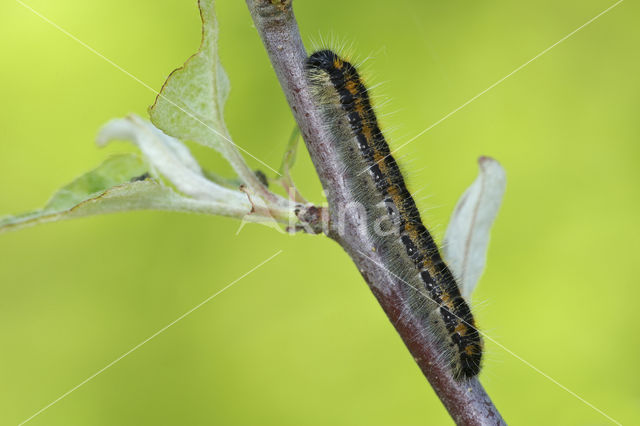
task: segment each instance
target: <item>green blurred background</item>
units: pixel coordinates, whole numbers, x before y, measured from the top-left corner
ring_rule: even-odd
[[[284,253],[29,422],[34,425],[402,425],[451,424],[449,417],[347,256],[336,244],[322,237],[282,235],[256,224],[235,235],[239,222],[230,219],[160,212],[134,212],[44,225],[0,236],[0,425],[19,423],[280,249]],[[503,163],[509,177],[506,197],[492,235],[487,268],[473,301],[479,325],[493,338],[622,423],[640,422],[638,314],[640,228],[638,224],[640,65],[639,5],[626,1],[399,152],[427,223],[440,241],[457,198],[476,176],[476,157],[489,154]],[[370,83],[385,82],[374,94],[390,102],[381,107],[396,147],[611,5],[612,1],[473,2],[296,0],[295,8],[305,41],[333,38],[352,44],[355,57],[372,57],[365,66]],[[155,94],[11,0],[0,4],[1,79],[0,214],[16,213],[42,206],[55,189],[100,163],[109,153],[133,150],[123,143],[99,151],[92,142],[101,123],[132,112],[144,115]],[[167,74],[196,50],[201,32],[195,1],[117,0],[91,2],[30,0],[31,6],[154,88],[160,88]],[[233,84],[226,117],[236,142],[276,168],[294,122],[242,0],[220,0],[221,56]],[[507,421],[513,424],[609,424],[607,419],[489,341],[481,380]],[[305,152],[295,167],[296,182],[311,200],[322,201],[318,180]],[[228,169],[213,151],[192,147],[204,165],[228,173]]]

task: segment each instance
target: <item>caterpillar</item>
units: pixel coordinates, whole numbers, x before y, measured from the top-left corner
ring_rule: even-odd
[[[463,298],[452,273],[443,260],[431,235],[423,224],[419,212],[379,125],[366,88],[356,68],[331,50],[318,50],[306,59],[305,71],[314,98],[321,110],[334,140],[328,142],[336,145],[348,169],[344,171],[345,178],[358,201],[362,203],[368,217],[380,211],[387,224],[385,230],[367,220],[367,230],[375,244],[374,249],[388,260],[385,266],[407,285],[403,286],[412,302],[411,312],[438,337],[443,360],[450,365],[454,379],[461,380],[472,378],[480,372],[483,344],[468,304]]]

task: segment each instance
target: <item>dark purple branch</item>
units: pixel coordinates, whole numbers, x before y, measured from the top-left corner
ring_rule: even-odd
[[[357,215],[348,215],[340,220],[347,221],[341,233],[329,225],[328,236],[337,241],[351,257],[424,374],[456,423],[463,425],[501,425],[505,422],[477,379],[461,382],[454,380],[448,367],[437,361],[439,352],[435,337],[425,332],[420,320],[410,314],[411,309],[404,283],[380,265],[384,264],[378,253],[365,250],[373,244]],[[329,206],[329,224],[338,223],[338,210],[356,200],[346,184],[343,171],[345,167],[335,147],[325,141],[331,140],[317,105],[313,101],[304,73],[304,61],[307,56],[292,9],[292,0],[246,0],[256,28],[262,40],[304,139],[326,194]]]

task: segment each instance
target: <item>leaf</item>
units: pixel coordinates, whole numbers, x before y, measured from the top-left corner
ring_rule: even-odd
[[[288,175],[294,164],[296,160],[297,150],[299,145],[300,133],[299,127],[295,126],[291,134],[284,154],[280,168],[280,174],[284,175]]]
[[[300,135],[300,129],[296,126],[293,130],[289,139],[282,161],[280,168],[280,174],[281,176],[279,180],[287,193],[289,199],[302,203],[307,204],[307,201],[301,194],[294,183],[290,172],[296,160],[297,150],[299,145]]]
[[[134,154],[121,154],[110,157],[106,160],[97,168],[77,178],[69,184],[57,191],[47,204],[44,209],[52,211],[68,209],[87,199],[90,195],[99,193],[109,188],[128,182],[132,179],[143,175],[148,171],[148,167],[138,155]]]
[[[168,134],[182,140],[192,140],[211,147],[224,150],[225,140],[228,136],[223,117],[223,110],[229,91],[229,80],[219,61],[217,49],[218,28],[214,10],[214,0],[200,0],[199,4],[202,23],[202,39],[199,51],[188,59],[183,66],[173,71],[169,76],[155,102],[149,112],[153,123]]]
[[[147,167],[138,155],[130,154],[124,154],[111,157],[105,161],[97,168],[81,176],[55,193],[43,209],[15,216],[8,216],[0,219],[0,232],[10,229],[42,222],[57,220],[57,216],[66,211],[69,215],[72,209],[87,200],[102,193],[107,189],[128,182],[133,178],[144,175],[147,171]]]
[[[0,233],[37,224],[86,216],[124,211],[150,209],[202,213],[238,217],[244,217],[251,210],[247,203],[243,205],[222,203],[205,200],[197,200],[182,196],[169,187],[153,179],[145,178],[147,165],[136,155],[124,154],[109,158],[97,168],[81,176],[57,192],[43,209],[24,214],[0,218]]]
[[[506,178],[504,170],[496,160],[488,157],[480,157],[478,161],[479,167],[479,174],[472,184],[463,194],[456,205],[444,237],[443,253],[446,261],[460,283],[463,296],[469,298],[484,271],[491,228],[500,207],[505,190]]]
[[[199,5],[202,22],[202,41],[199,51],[188,59],[183,66],[173,71],[168,77],[149,112],[151,120],[155,126],[169,135],[181,140],[190,140],[215,149],[223,155],[246,184],[259,189],[261,185],[238,151],[237,146],[232,141],[224,121],[224,106],[230,90],[229,80],[219,60],[217,47],[218,29],[213,0],[200,0]],[[272,168],[258,160],[267,167]]]
[[[168,179],[178,190],[187,195],[201,200],[222,201],[229,203],[237,203],[246,207],[248,202],[246,195],[239,191],[231,190],[211,181],[204,176],[200,167],[187,148],[182,142],[165,134],[150,123],[133,114],[123,119],[114,119],[107,123],[99,132],[97,138],[97,143],[102,146],[115,139],[130,140],[136,144],[153,167],[153,172],[157,172]]]

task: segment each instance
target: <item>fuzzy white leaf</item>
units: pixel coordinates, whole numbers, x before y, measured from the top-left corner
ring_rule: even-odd
[[[150,123],[134,115],[121,119],[116,119],[109,122],[101,129],[97,137],[98,145],[104,145],[114,139],[129,140],[135,143],[140,149],[144,156],[157,171],[171,182],[182,193],[200,200],[223,201],[228,204],[236,204],[245,208],[250,205],[246,196],[241,192],[226,188],[211,181],[204,177],[198,164],[189,151],[180,141],[165,134]]]
[[[485,268],[487,250],[490,237],[490,231],[501,204],[506,185],[506,178],[504,170],[496,160],[488,157],[480,157],[478,161],[479,167],[479,174],[472,184],[463,194],[457,203],[445,234],[443,252],[445,260],[460,283],[463,296],[469,298],[477,284]]]

